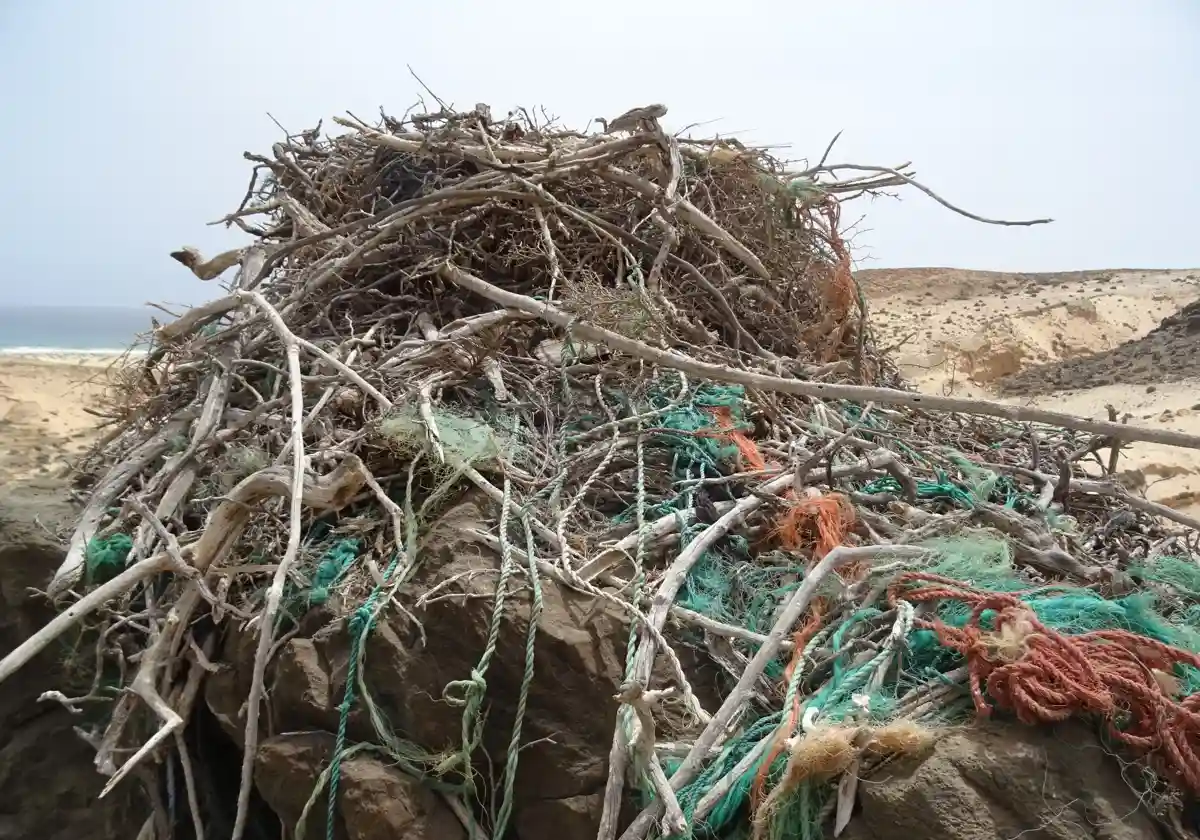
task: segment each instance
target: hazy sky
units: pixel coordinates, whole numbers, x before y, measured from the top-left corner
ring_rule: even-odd
[[[166,256],[183,243],[211,252],[242,241],[239,233],[205,225],[238,204],[250,173],[242,151],[267,151],[280,134],[266,112],[294,131],[348,110],[369,118],[381,107],[401,112],[419,95],[408,64],[443,98],[467,107],[484,100],[500,113],[515,105],[539,105],[576,124],[657,100],[669,105],[668,128],[710,119],[709,130],[790,145],[790,157],[818,156],[834,132],[845,131],[833,157],[841,161],[893,165],[912,159],[921,179],[956,203],[989,217],[1055,217],[1056,224],[1034,229],[985,227],[953,215],[917,193],[848,206],[844,221],[867,215],[855,243],[860,266],[947,265],[1004,270],[1200,266],[1200,115],[1200,4],[1193,0],[1021,0],[761,2],[750,0],[608,0],[598,3],[323,0],[182,0],[83,2],[0,0],[0,172],[0,302],[85,303],[196,302],[216,292]]]

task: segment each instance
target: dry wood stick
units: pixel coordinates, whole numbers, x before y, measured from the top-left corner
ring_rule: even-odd
[[[1164,505],[1134,495],[1117,483],[1104,481],[1081,479],[1072,479],[1070,487],[1084,493],[1093,493],[1111,498],[1118,499],[1133,508],[1180,524],[1200,532],[1200,520]],[[1057,487],[1058,477],[1014,465],[988,463],[988,467],[1001,471],[1014,473],[1043,481],[1047,487]]]
[[[260,292],[238,292],[237,297],[241,300],[251,302],[268,314],[273,328],[287,348],[296,345],[297,351],[301,348],[307,350],[329,364],[384,408],[390,408],[392,404],[379,390],[366,381],[348,365],[314,344],[298,336],[288,328],[279,314]],[[297,373],[297,387],[300,387],[300,375]],[[352,355],[349,361],[354,361]]]
[[[167,617],[152,637],[129,689],[144,701],[162,722],[160,727],[111,777],[99,795],[102,799],[131,771],[160,744],[183,726],[184,720],[167,702],[159,692],[157,684],[158,670],[165,664],[162,655],[166,646],[157,643],[160,638],[169,638],[180,624],[178,604],[169,611]]]
[[[557,308],[522,295],[506,291],[447,262],[437,269],[440,277],[506,307],[519,309],[564,329],[569,327],[576,338],[603,344],[612,349],[663,367],[679,370],[699,378],[739,384],[765,391],[773,391],[820,399],[839,399],[860,403],[872,401],[884,405],[903,405],[918,409],[990,416],[1017,422],[1033,422],[1104,435],[1124,441],[1146,441],[1200,450],[1200,436],[1086,419],[1061,413],[983,400],[949,398],[879,387],[828,384],[781,377],[698,361],[675,351],[661,350],[606,329],[581,321]]]
[[[702,820],[714,808],[736,783],[748,773],[767,752],[775,740],[776,732],[772,731],[757,743],[743,759],[727,774],[716,783],[702,798],[691,815],[694,824]]]
[[[969,219],[986,224],[1005,226],[1031,226],[1052,223],[1053,219],[1047,218],[1028,220],[1005,220],[988,218],[967,211],[951,203],[926,186],[899,170],[904,167],[897,168],[851,164],[837,164],[833,165],[823,165],[798,173],[791,174],[789,180],[808,178],[823,172],[832,173],[838,170],[860,171],[887,175],[905,184],[912,186],[921,191],[946,208]]]
[[[289,470],[279,467],[268,467],[253,474],[239,483],[209,517],[200,539],[182,551],[189,556],[194,572],[184,569],[188,574],[204,575],[221,564],[236,544],[248,524],[256,505],[263,499],[287,495],[290,485]],[[303,503],[316,510],[339,510],[358,494],[364,483],[364,475],[356,468],[356,461],[340,465],[328,475],[317,478],[306,476],[302,492]],[[172,622],[173,634],[159,633],[143,655],[142,664],[174,659],[182,647],[192,614],[202,599],[202,582],[198,579],[190,582],[171,610],[176,617]],[[107,775],[115,772],[112,756],[132,709],[129,699],[132,695],[125,694],[113,714],[96,759],[98,769]],[[88,594],[76,607],[88,602],[85,612],[101,606],[105,599],[93,602],[94,592]],[[130,586],[137,584],[141,577],[128,578]],[[168,551],[155,557],[171,559]],[[55,635],[65,631],[68,622]]]
[[[237,308],[239,304],[236,294],[231,294],[190,310],[180,317],[156,330],[155,335],[160,342],[167,343],[190,335],[196,330],[213,320]],[[258,280],[258,276],[266,260],[267,250],[263,245],[249,247],[244,256],[235,285],[241,289],[252,289]],[[147,360],[148,364],[156,356],[152,355]]]
[[[95,488],[71,538],[66,556],[50,582],[47,592],[53,598],[64,593],[78,582],[85,566],[87,547],[108,510],[133,479],[148,465],[168,450],[174,438],[186,428],[188,419],[177,419],[171,421],[156,435],[139,446],[123,461],[114,466]]]
[[[163,624],[156,627],[130,687],[131,692],[141,698],[162,721],[160,729],[152,736],[114,773],[99,795],[100,799],[106,795],[168,736],[174,735],[183,763],[188,761],[180,730],[186,720],[164,698],[158,685],[157,672],[163,665],[167,648],[162,642],[172,636],[187,617],[181,618],[181,602],[177,601],[170,610]],[[144,525],[161,539],[176,568],[189,569],[176,539],[142,501],[135,499],[131,502],[134,509],[142,516]],[[113,734],[104,739],[104,744],[116,745],[127,716],[114,716],[115,729]],[[185,781],[188,785],[189,800],[197,826],[199,819],[188,764],[185,768]],[[196,683],[193,693],[197,690],[203,671],[194,666],[187,683]],[[109,750],[98,751],[97,759],[103,758],[102,764],[107,769],[110,765]],[[192,581],[192,587],[202,587],[201,580]],[[164,683],[169,682],[169,674]]]
[[[207,394],[198,418],[193,427],[190,443],[185,451],[169,460],[161,474],[161,480],[170,481],[153,514],[153,518],[157,521],[170,518],[187,495],[196,476],[196,467],[193,459],[201,447],[216,430],[217,424],[223,417],[232,379],[231,363],[235,350],[229,346],[219,357],[220,372],[210,377],[207,386]],[[134,557],[140,557],[153,546],[153,530],[147,512],[134,540]]]
[[[281,603],[288,572],[298,557],[302,534],[303,491],[306,461],[303,437],[304,411],[303,385],[299,358],[300,346],[275,309],[257,292],[241,292],[238,296],[247,295],[264,311],[286,349],[291,397],[291,443],[293,460],[290,489],[289,534],[284,556],[272,579],[258,627],[259,635],[248,705],[243,750],[242,772],[235,821],[230,840],[241,840],[247,819],[258,740],[259,714],[264,689],[267,660],[272,645],[275,619]]]
[[[170,554],[165,551],[138,562],[104,584],[89,592],[76,602],[65,609],[0,661],[0,683],[17,671],[78,621],[110,600],[124,594],[131,587],[150,576],[165,571],[173,570],[187,574],[189,569],[179,569]]]

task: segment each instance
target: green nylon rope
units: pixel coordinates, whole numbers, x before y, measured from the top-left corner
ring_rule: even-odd
[[[493,837],[502,838],[511,815],[514,799],[514,788],[520,749],[520,739],[527,707],[528,697],[534,674],[536,634],[543,606],[541,584],[537,569],[534,539],[529,520],[529,511],[524,511],[525,515],[521,516],[525,538],[527,566],[532,592],[532,602],[526,640],[526,654],[525,667],[506,761],[503,800],[493,826]],[[513,553],[507,536],[508,510],[502,508],[500,535],[502,553]],[[509,479],[506,474],[504,494],[505,503],[510,505]]]
[[[479,660],[468,679],[450,682],[443,691],[443,698],[449,703],[463,707],[462,730],[462,748],[457,760],[463,764],[464,774],[469,777],[471,757],[482,741],[484,732],[482,708],[487,689],[486,674],[497,649],[510,580],[516,569],[515,552],[508,536],[512,511],[511,482],[506,474],[504,481],[500,523],[501,565],[487,642]],[[518,516],[524,526],[528,570],[533,596],[526,642],[526,660],[506,763],[503,800],[494,820],[493,835],[500,837],[512,813],[515,779],[519,758],[521,733],[534,672],[536,633],[542,607],[542,594],[528,511],[523,509]]]
[[[452,705],[464,708],[461,731],[463,745],[458,761],[467,765],[464,769],[468,773],[470,757],[481,742],[483,734],[481,708],[487,688],[486,674],[497,649],[508,585],[515,566],[510,555],[502,558],[500,574],[497,584],[491,622],[485,648],[469,678],[448,683],[443,690],[443,699]],[[511,504],[506,491],[504,506]]]
[[[362,645],[374,626],[377,616],[375,604],[383,587],[382,583],[376,585],[366,600],[353,614],[350,624],[352,643],[345,687],[341,705],[338,729],[330,769],[328,796],[326,840],[334,840],[337,796],[345,747],[349,715],[355,698],[355,687]],[[401,558],[397,552],[383,576],[385,582],[392,576]]]

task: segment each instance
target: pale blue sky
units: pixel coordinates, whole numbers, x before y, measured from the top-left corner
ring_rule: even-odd
[[[215,292],[166,256],[183,243],[209,251],[241,242],[239,233],[204,226],[238,204],[249,172],[243,150],[266,151],[279,134],[266,111],[295,131],[347,109],[368,117],[380,106],[402,112],[419,94],[409,64],[444,98],[466,106],[486,100],[498,111],[538,103],[576,124],[656,100],[669,105],[668,127],[709,119],[713,130],[791,145],[791,156],[818,155],[835,131],[845,131],[833,158],[890,165],[913,159],[921,178],[946,197],[986,216],[1053,216],[1056,224],[1034,229],[986,227],[954,216],[917,193],[847,207],[844,219],[867,216],[855,253],[863,266],[942,265],[1025,271],[1101,267],[1200,267],[1200,237],[1194,232],[1200,200],[1200,5],[1194,0],[873,0],[805,2],[607,0],[603,3],[502,2],[164,1],[0,0],[0,161],[0,302],[85,303],[196,302]]]

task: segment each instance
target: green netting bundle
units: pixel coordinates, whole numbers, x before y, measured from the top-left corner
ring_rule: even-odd
[[[720,464],[729,462],[737,457],[738,451],[734,444],[717,436],[694,434],[698,432],[715,432],[718,428],[712,409],[727,408],[735,425],[743,422],[744,389],[740,386],[711,384],[707,383],[697,388],[688,401],[668,409],[655,422],[660,431],[655,436],[658,441],[674,450],[676,455],[676,478],[718,474]],[[651,393],[651,407],[664,408],[672,403],[667,392]],[[682,434],[670,434],[675,430]]]
[[[962,475],[962,480],[957,480],[944,470],[936,470],[934,481],[920,480],[916,482],[918,499],[944,499],[961,508],[968,509],[977,507],[980,502],[994,502],[1010,509],[1016,508],[1027,497],[1010,478],[984,468],[952,450],[947,450],[947,458],[957,466]],[[896,479],[889,475],[865,483],[860,490],[865,493],[885,493],[898,494],[903,490]]]
[[[745,727],[741,733],[726,742],[719,756],[694,780],[679,790],[677,796],[681,808],[697,838],[736,838],[738,829],[745,824],[751,789],[757,766],[753,767],[736,781],[730,789],[703,819],[694,824],[692,817],[701,801],[716,784],[742,761],[760,741],[779,728],[783,717],[781,712],[765,716]],[[679,762],[664,761],[664,768],[668,774],[673,774]]]
[[[342,539],[334,544],[325,554],[317,566],[312,578],[311,587],[308,594],[308,605],[313,606],[327,603],[331,588],[345,573],[358,555],[360,547],[359,541],[354,539]]]
[[[778,554],[776,563],[750,559],[748,542],[742,537],[734,536],[724,541],[722,545],[705,553],[690,571],[675,600],[678,605],[723,623],[764,634],[770,631],[778,608],[803,582],[804,567],[790,563],[786,556]],[[767,665],[766,676],[772,680],[779,680],[783,674],[783,664],[777,660]]]
[[[432,413],[440,444],[448,463],[455,467],[464,466],[480,467],[503,460],[513,460],[516,454],[516,441],[487,422],[437,407]],[[407,406],[397,410],[379,423],[379,432],[395,445],[414,451],[425,448],[429,432],[417,406]]]
[[[1192,601],[1200,602],[1200,566],[1186,559],[1169,555],[1165,555],[1150,559],[1141,564],[1131,565],[1128,570],[1130,574],[1135,575],[1143,579],[1169,586],[1185,599]]]
[[[127,533],[117,533],[108,537],[91,539],[85,549],[85,585],[102,584],[115,577],[124,570],[127,558],[133,547],[133,540]]]
[[[958,486],[944,473],[938,472],[936,481],[916,481],[917,497],[923,499],[945,499],[963,508],[971,508],[976,506],[976,497],[970,492]],[[866,483],[861,488],[862,493],[875,494],[882,493],[899,494],[903,491],[900,483],[889,474]]]

